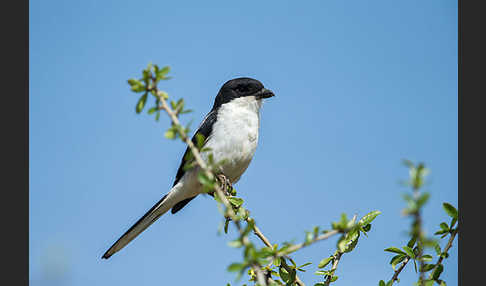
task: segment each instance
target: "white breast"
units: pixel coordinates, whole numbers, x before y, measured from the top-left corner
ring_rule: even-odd
[[[260,118],[259,111],[262,104],[262,100],[257,100],[252,96],[248,96],[235,99],[228,103],[223,104],[219,109],[217,115],[217,119],[213,126],[212,134],[207,143],[206,146],[211,148],[216,162],[226,158],[226,163],[222,165],[222,170],[228,179],[233,183],[237,182],[249,165],[256,150],[258,139],[259,122]]]

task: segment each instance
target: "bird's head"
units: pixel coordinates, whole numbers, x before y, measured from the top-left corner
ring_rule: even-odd
[[[215,100],[214,107],[212,108],[218,107],[235,99],[246,97],[250,100],[255,100],[260,101],[266,98],[273,97],[274,93],[270,90],[266,89],[260,81],[250,78],[241,77],[243,78],[237,78],[227,81],[221,88]]]

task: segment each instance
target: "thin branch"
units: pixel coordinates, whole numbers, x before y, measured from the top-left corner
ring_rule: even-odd
[[[456,235],[457,235],[459,228],[460,227],[456,227],[456,228],[451,234],[449,238],[448,242],[445,247],[443,253],[448,253],[449,250],[452,246],[452,244],[454,240]],[[440,264],[441,264],[444,258],[445,257],[441,255],[438,259],[435,265],[434,269]],[[432,271],[431,273],[433,273]]]
[[[266,238],[259,228],[255,225],[254,226],[253,230],[255,235],[268,247],[273,248],[273,246],[270,241]],[[284,257],[282,257],[281,262],[282,267],[285,269],[290,273],[291,269],[286,262]],[[305,285],[296,274],[295,281],[298,285],[302,286],[306,286]]]
[[[409,261],[409,257],[406,257],[404,261],[401,264],[395,271],[391,279],[393,286],[394,281],[398,280],[398,276],[404,268]]]
[[[425,272],[421,271],[420,270],[424,268],[425,262],[422,258],[421,260],[424,250],[424,246],[423,244],[424,240],[422,226],[422,220],[421,215],[419,209],[415,214],[415,223],[417,224],[418,232],[418,243],[417,241],[418,250],[417,257],[419,261],[419,277],[420,284],[421,286],[425,286]]]
[[[452,232],[448,242],[445,247],[443,252],[447,253],[448,251],[452,246],[453,241],[458,232],[459,228],[460,227],[456,227],[456,229]],[[441,263],[444,258],[443,256],[440,256],[436,264],[437,265]]]
[[[253,230],[255,235],[268,247],[273,247],[273,246],[270,242],[263,234],[259,228],[255,225],[254,224]],[[247,220],[248,222],[248,219]]]
[[[413,213],[414,221],[412,225],[412,235],[416,236],[418,240],[417,242],[418,252],[416,257],[419,261],[419,270],[423,268],[425,264],[424,260],[420,258],[423,256],[424,249],[424,234],[422,228],[422,219],[420,211],[420,208]],[[420,193],[419,190],[420,186],[416,185],[413,185],[413,194],[416,201],[419,197]],[[419,281],[421,286],[425,286],[425,272],[419,271]]]
[[[306,243],[302,243],[290,246],[290,247],[286,249],[281,253],[277,255],[282,256],[283,256],[294,252],[298,250],[308,246],[316,242],[323,240],[325,240],[339,233],[339,231],[337,230],[333,230],[321,235]]]
[[[332,275],[328,275],[324,284],[325,285],[329,285],[331,282],[332,277],[334,276],[334,272],[335,272],[339,263],[341,257],[343,253],[339,252],[338,252],[335,257],[332,267],[330,271]]]

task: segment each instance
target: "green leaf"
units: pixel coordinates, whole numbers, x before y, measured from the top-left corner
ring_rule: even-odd
[[[288,257],[288,258],[291,263],[293,267],[293,268],[297,267],[297,266],[294,260],[290,257]]]
[[[413,237],[412,235],[412,237],[407,244],[408,247],[413,248],[413,247],[415,244],[417,237],[415,234]]]
[[[393,269],[394,271],[396,266],[396,265],[403,261],[407,256],[405,255],[399,254],[395,256],[391,259],[390,263]]]
[[[185,114],[193,112],[193,110],[191,109],[187,109],[183,110],[179,113],[181,114]]]
[[[232,205],[236,206],[234,207],[239,207],[243,204],[244,200],[240,198],[235,197],[232,197],[228,198],[228,199]]]
[[[245,268],[245,264],[241,263],[233,263],[229,265],[227,269],[230,272],[234,272],[241,271]]]
[[[131,87],[131,90],[134,92],[139,93],[145,91],[146,91],[146,89],[144,85],[135,85]]]
[[[134,79],[129,79],[128,82],[130,84],[131,88],[131,90],[138,93],[138,92],[142,92],[145,91],[145,87],[142,82],[139,81]]]
[[[446,234],[449,233],[449,230],[445,230],[444,229],[440,230],[434,233],[434,235]]]
[[[314,236],[312,232],[306,231],[306,233],[304,243],[307,244],[311,242],[313,240]]]
[[[379,286],[385,286],[385,282],[382,280],[379,281]]]
[[[333,222],[331,224],[332,229],[335,230],[340,230],[341,227],[340,227],[339,223]]]
[[[433,280],[437,280],[442,272],[443,272],[443,266],[442,264],[438,264],[436,268],[434,270],[432,274],[432,278]]]
[[[341,228],[345,228],[347,225],[348,221],[346,213],[342,213],[341,216],[341,218],[339,224]]]
[[[358,223],[360,226],[364,226],[372,222],[381,212],[376,210],[377,211],[373,211],[362,217]]]
[[[277,267],[279,267],[281,264],[281,258],[278,257],[273,260],[273,264]]]
[[[230,241],[228,244],[230,247],[239,248],[243,246],[242,242],[241,241],[237,239],[237,240]]]
[[[407,247],[409,246],[404,246],[403,248],[408,256],[414,259],[415,257],[415,255],[412,249],[413,248]]]
[[[394,247],[390,247],[388,248],[387,248],[383,251],[386,251],[400,254],[405,255],[407,254],[398,248]]]
[[[432,256],[430,255],[422,255],[420,259],[420,260],[425,261],[432,261]]]
[[[275,253],[271,247],[264,247],[258,251],[257,252],[257,257],[260,258],[266,258],[270,256],[273,256]]]
[[[448,227],[447,223],[443,222],[441,224],[440,222],[440,227],[444,230],[449,231],[449,225]]]
[[[356,247],[360,233],[358,229],[355,229],[347,234],[347,240],[349,241],[347,249],[343,252],[347,253],[350,252]]]
[[[153,107],[149,109],[148,112],[149,115],[155,113],[155,112],[157,109],[157,107]]]
[[[329,281],[332,282],[333,282],[337,280],[338,278],[338,276],[332,276],[331,280]]]
[[[362,227],[362,231],[366,234],[366,232],[369,232],[371,228],[372,225],[370,224],[368,224]]]
[[[164,136],[168,139],[174,139],[176,138],[176,134],[175,130],[171,128],[172,129],[168,129],[164,134]]]
[[[337,247],[340,252],[345,253],[349,252],[353,250],[357,244],[360,232],[356,229],[354,229],[341,237],[338,241],[337,243]]]
[[[441,254],[441,248],[439,244],[437,243],[434,247],[435,250],[438,256]]]
[[[328,275],[332,275],[332,272],[329,270],[318,270],[320,271],[316,271],[315,274],[318,275],[323,275],[321,276]]]
[[[170,104],[172,109],[175,110],[177,106],[176,101],[175,103],[172,99],[170,102]]]
[[[442,252],[440,255],[440,257],[447,258],[449,257],[449,254],[446,252]]]
[[[282,279],[284,282],[288,282],[290,278],[290,276],[288,272],[282,267],[280,267],[279,270],[279,275]]]
[[[309,262],[307,263],[306,263],[297,267],[297,271],[298,270],[305,272],[306,271],[302,268],[304,267],[312,264],[313,263]]]
[[[329,264],[333,258],[334,257],[327,257],[329,258],[322,259],[318,265],[318,268],[323,268]]]
[[[137,85],[141,85],[143,84],[139,81],[135,79],[130,79],[127,81],[130,86]]]
[[[424,205],[428,200],[430,198],[430,194],[426,192],[424,193],[417,199],[417,203],[418,207],[420,207]]]
[[[147,71],[151,72],[153,65],[151,62],[149,62],[146,69]]]
[[[435,264],[422,264],[424,265],[420,268],[420,272],[427,272],[431,270],[435,267]]]
[[[170,71],[170,67],[168,66],[166,66],[156,72],[156,75],[157,79],[165,79],[165,75],[167,75]]]
[[[456,222],[457,222],[457,218],[452,218],[450,225],[450,228],[453,228]]]
[[[142,111],[145,105],[147,99],[147,95],[148,95],[146,92],[145,94],[141,96],[136,106],[136,112],[139,113]]]
[[[196,147],[200,150],[203,146],[205,141],[205,137],[204,135],[200,133],[196,133],[195,137],[196,139]]]
[[[447,214],[451,217],[457,219],[458,217],[458,212],[456,208],[450,204],[448,203],[443,203],[443,207]]]

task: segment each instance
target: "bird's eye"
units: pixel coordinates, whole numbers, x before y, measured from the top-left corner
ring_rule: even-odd
[[[248,92],[249,90],[249,86],[247,85],[238,85],[236,88],[237,91],[240,92]]]

